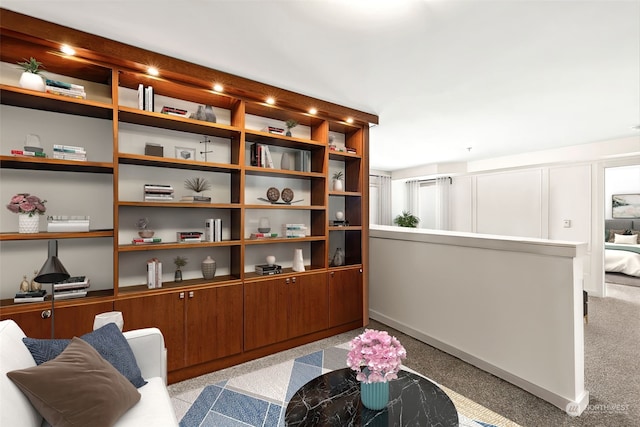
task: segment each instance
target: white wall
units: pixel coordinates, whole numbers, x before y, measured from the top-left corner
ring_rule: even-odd
[[[370,234],[370,266],[369,297],[370,317],[393,327],[509,381],[565,410],[568,404],[575,404],[583,410],[588,402],[588,393],[584,388],[584,362],[582,302],[582,258],[587,245],[569,242],[440,231],[430,231],[392,227],[372,227]]]

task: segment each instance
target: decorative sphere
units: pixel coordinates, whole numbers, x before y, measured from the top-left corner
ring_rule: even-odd
[[[266,257],[266,261],[269,266],[274,265],[276,260],[275,256],[271,255],[270,255]]]
[[[344,218],[344,212],[342,211],[337,211],[335,215],[337,220],[342,221]]]

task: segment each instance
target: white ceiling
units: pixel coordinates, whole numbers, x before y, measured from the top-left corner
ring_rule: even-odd
[[[380,125],[371,129],[371,168],[390,171],[427,164],[477,160],[506,155],[638,135],[631,127],[640,124],[640,0],[573,1],[569,0],[494,1],[424,0],[174,0],[2,0],[2,7],[213,68],[379,115]]]

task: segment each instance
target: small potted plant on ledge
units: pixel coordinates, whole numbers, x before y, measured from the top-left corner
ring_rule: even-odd
[[[334,173],[332,177],[333,181],[333,190],[336,191],[343,191],[344,188],[343,183],[343,172],[341,171],[337,171],[339,172]]]
[[[185,180],[185,188],[189,189],[195,193],[194,195],[200,196],[202,192],[211,189],[211,185],[205,178],[198,177],[192,178]]]
[[[296,120],[290,119],[285,122],[286,129],[287,127],[286,136],[292,136],[291,129],[297,126],[298,124],[298,122]]]
[[[18,62],[18,64],[23,71],[19,81],[20,87],[37,91],[44,92],[46,87],[43,78],[39,74],[41,71],[40,67],[45,68],[41,63],[32,57],[28,60],[25,59],[23,62]]]
[[[174,282],[178,282],[182,281],[182,273],[181,268],[187,265],[188,258],[184,257],[178,256],[174,259],[174,263],[176,266],[176,270],[174,274]]]
[[[394,223],[401,227],[416,228],[420,220],[419,218],[407,211],[403,211],[401,215],[395,216]]]

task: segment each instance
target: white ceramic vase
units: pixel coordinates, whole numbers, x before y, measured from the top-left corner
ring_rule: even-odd
[[[43,79],[40,75],[28,72],[23,72],[20,78],[19,83],[20,87],[36,91],[45,92],[45,84]]]
[[[39,233],[39,219],[40,215],[29,216],[29,214],[23,213],[18,214],[18,232],[23,234],[34,233]]]
[[[343,181],[338,179],[337,179],[333,181],[333,190],[336,191],[343,191]]]
[[[295,249],[294,252],[294,256],[293,261],[292,270],[296,272],[301,272],[305,271],[303,255],[303,253],[302,249]]]
[[[281,169],[286,170],[290,170],[291,166],[291,160],[290,155],[288,152],[284,152],[282,155],[281,160]]]

